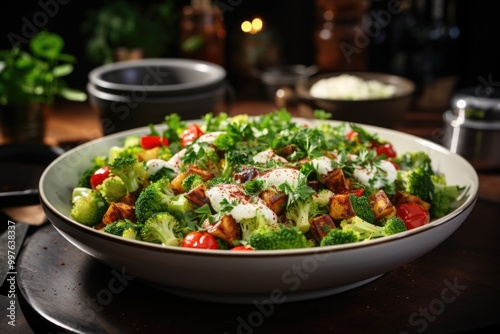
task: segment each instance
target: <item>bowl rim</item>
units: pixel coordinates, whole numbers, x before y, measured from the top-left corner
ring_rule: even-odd
[[[77,222],[58,211],[47,199],[43,185],[51,168],[55,166],[62,160],[80,150],[84,150],[103,141],[111,140],[133,134],[148,133],[150,127],[146,126],[123,131],[92,140],[65,152],[49,164],[41,175],[39,182],[39,188],[40,202],[44,210],[59,218],[62,224],[91,236],[99,238],[126,246],[139,247],[144,250],[184,255],[199,255],[215,257],[232,257],[245,256],[257,258],[305,256],[334,252],[341,252],[390,243],[392,241],[411,237],[447,223],[473,207],[479,195],[479,178],[476,171],[466,159],[441,145],[420,137],[399,131],[366,124],[356,124],[371,128],[370,131],[383,131],[408,138],[429,148],[453,156],[470,169],[474,178],[473,184],[466,199],[460,206],[450,213],[427,224],[413,229],[390,236],[354,243],[320,247],[280,250],[261,250],[254,252],[233,252],[225,250],[216,250],[194,249],[172,246],[165,246],[136,240],[132,240],[108,234]],[[298,122],[303,121],[309,123],[314,120],[297,117],[292,118]],[[63,230],[58,223],[50,222],[59,230]],[[186,120],[188,124],[201,121],[199,120]],[[161,131],[164,123],[154,126]],[[340,121],[331,121],[335,123],[343,123]]]
[[[388,102],[409,97],[415,93],[416,85],[413,81],[404,77],[392,74],[380,72],[358,71],[337,71],[333,72],[327,72],[321,73],[308,77],[302,77],[297,81],[296,88],[297,94],[303,98],[314,101],[337,103],[364,104],[368,102],[372,103],[383,102]],[[398,81],[404,85],[404,89],[401,91],[393,95],[386,98],[375,98],[354,100],[342,99],[332,99],[315,97],[310,94],[310,89],[312,84],[322,79],[339,76],[343,74],[347,74],[357,76],[363,79],[375,77],[381,78],[380,82],[387,83],[393,81]]]
[[[175,93],[186,92],[205,89],[221,83],[226,79],[227,73],[224,68],[216,64],[205,61],[179,58],[146,58],[148,59],[131,60],[101,65],[91,70],[88,75],[88,81],[93,84],[97,88],[119,93],[134,91],[147,91],[159,93]],[[103,80],[102,77],[105,73],[123,69],[139,67],[153,67],[155,66],[175,66],[192,71],[204,72],[211,74],[204,80],[199,80],[195,82],[175,84],[171,84],[163,86],[159,85],[136,85],[115,83]]]

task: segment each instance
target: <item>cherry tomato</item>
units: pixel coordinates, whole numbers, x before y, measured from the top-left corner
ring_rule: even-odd
[[[205,249],[218,249],[218,245],[216,239],[210,234],[207,232],[194,231],[196,232],[191,232],[187,234],[184,238],[182,243],[182,247],[192,248]]]
[[[399,205],[397,209],[397,216],[403,220],[408,230],[424,225],[429,223],[430,219],[429,212],[417,203],[404,203]]]
[[[236,246],[230,249],[232,251],[251,251],[254,249],[249,246],[241,245],[240,246]]]
[[[351,130],[346,134],[346,138],[349,140],[354,141],[358,141],[359,143],[359,135],[357,131]]]
[[[141,145],[144,149],[151,149],[157,147],[164,146],[168,146],[169,142],[167,138],[162,137],[158,136],[143,136],[140,141]]]
[[[197,138],[203,134],[203,131],[196,124],[192,124],[184,131],[181,137],[181,145],[184,147],[188,145],[194,141]]]
[[[392,158],[396,157],[396,152],[391,144],[386,143],[386,144],[381,145],[376,147],[376,152],[378,156],[383,155],[384,155],[388,158]]]
[[[104,166],[95,171],[93,175],[90,177],[90,181],[91,187],[95,190],[98,185],[99,185],[109,176],[110,172],[110,167],[108,166]]]
[[[398,164],[393,161],[389,161],[391,160],[388,161],[394,166],[396,170],[400,170],[400,168]]]

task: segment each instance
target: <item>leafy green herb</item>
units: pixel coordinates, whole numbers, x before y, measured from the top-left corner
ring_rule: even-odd
[[[298,177],[297,187],[293,185],[286,181],[278,187],[287,195],[287,207],[298,201],[306,200],[310,197],[315,193],[314,189],[310,188],[307,184],[307,176],[299,172]]]
[[[251,196],[257,195],[258,194],[264,190],[265,185],[265,181],[256,179],[250,181],[243,184],[243,187],[246,195]]]

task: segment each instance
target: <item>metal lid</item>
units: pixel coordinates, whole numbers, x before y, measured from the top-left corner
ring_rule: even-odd
[[[454,114],[471,120],[482,121],[500,121],[500,90],[487,90],[488,94],[482,91],[477,89],[477,87],[468,88],[457,91],[453,96],[451,100],[451,109]]]

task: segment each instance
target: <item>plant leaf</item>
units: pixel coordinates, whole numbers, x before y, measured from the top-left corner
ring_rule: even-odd
[[[61,65],[55,66],[52,71],[54,77],[62,77],[70,74],[73,70],[73,65],[69,64],[63,64]]]
[[[64,41],[62,37],[56,34],[47,32],[41,32],[36,35],[30,41],[30,48],[34,55],[37,56],[49,59],[57,59],[59,56],[64,46]]]
[[[68,88],[61,88],[59,92],[60,95],[66,99],[72,101],[76,101],[81,102],[85,101],[87,98],[87,94],[79,90]]]

